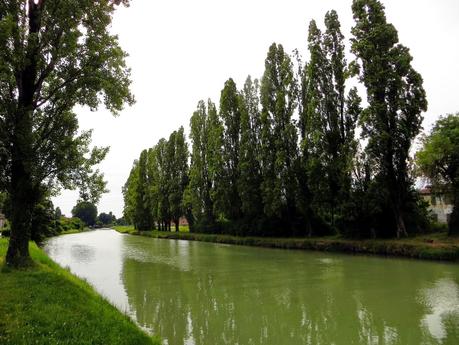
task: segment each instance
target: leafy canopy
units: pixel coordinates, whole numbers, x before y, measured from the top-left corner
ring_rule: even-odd
[[[17,123],[24,118],[24,112],[30,117],[32,135],[25,133],[28,148],[23,150],[29,153],[26,162],[35,186],[43,183],[51,187],[63,186],[69,188],[82,187],[84,199],[98,200],[97,194],[104,190],[102,174],[90,168],[101,161],[106,153],[106,149],[99,148],[89,151],[91,131],[78,131],[78,122],[74,109],[75,105],[86,106],[95,111],[101,103],[116,115],[125,103],[132,104],[135,100],[129,90],[130,82],[130,72],[125,63],[126,54],[119,46],[117,37],[108,31],[117,4],[128,5],[128,1],[91,0],[73,1],[11,1],[0,2],[0,190],[9,187],[11,181],[12,145],[18,142]],[[88,188],[96,190],[89,193]]]

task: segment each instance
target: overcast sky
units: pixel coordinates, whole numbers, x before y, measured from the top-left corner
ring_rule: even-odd
[[[349,50],[348,40],[353,23],[350,0],[324,0],[320,1],[302,0],[234,0],[230,1],[212,0],[176,0],[160,1],[132,0],[130,8],[120,8],[115,15],[112,31],[119,35],[120,44],[130,55],[127,61],[132,70],[132,89],[137,101],[135,105],[126,109],[116,118],[102,108],[96,112],[77,108],[81,129],[94,129],[93,144],[100,146],[111,146],[110,152],[99,168],[104,172],[110,192],[103,196],[98,206],[99,212],[113,211],[118,218],[122,215],[123,203],[121,188],[127,178],[133,162],[143,149],[151,147],[162,137],[168,137],[172,131],[183,125],[188,133],[189,119],[199,100],[210,98],[218,104],[219,94],[225,81],[231,76],[240,88],[248,74],[259,79],[263,72],[264,61],[269,45],[274,42],[282,44],[288,53],[296,48],[306,57],[307,31],[309,21],[314,18],[323,28],[323,18],[327,10],[334,9],[338,12]],[[409,47],[414,58],[413,65],[423,77],[430,109],[425,113],[424,127],[428,129],[439,115],[459,111],[459,0],[384,0],[387,18],[398,30],[400,42]],[[53,199],[55,206],[59,206],[68,217],[78,197],[78,192],[63,191],[60,196]]]

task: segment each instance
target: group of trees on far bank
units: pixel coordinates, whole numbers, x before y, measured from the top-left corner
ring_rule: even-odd
[[[173,131],[168,140],[162,139],[151,149],[142,151],[139,159],[135,162],[123,191],[125,203],[124,216],[140,230],[149,230],[157,225],[159,229],[170,230],[173,220],[178,231],[179,219],[186,211],[183,207],[183,197],[189,178],[188,173],[189,169],[188,164],[189,153],[183,127],[177,131]],[[189,215],[189,221],[193,221],[190,213]]]
[[[107,213],[103,212],[98,214],[97,206],[93,203],[89,201],[78,200],[71,212],[71,217],[67,217],[63,215],[59,207],[55,208],[51,200],[45,199],[35,206],[32,219],[31,239],[37,242],[42,242],[45,238],[58,235],[66,231],[83,230],[89,227],[109,227],[115,225],[126,225],[124,218],[118,218],[111,212]],[[9,196],[5,193],[0,193],[0,213],[4,213],[9,220],[11,216],[11,202]],[[7,226],[2,229],[2,235],[9,237],[11,232],[10,226],[10,222],[7,222]]]
[[[352,6],[355,23],[352,29],[351,50],[356,59],[348,63],[345,56],[345,43],[336,11],[326,12],[323,31],[314,20],[310,22],[308,38],[309,61],[303,63],[298,53],[288,55],[280,44],[271,44],[265,62],[265,71],[260,81],[248,77],[240,89],[231,78],[225,82],[218,105],[210,101],[200,101],[190,120],[191,151],[187,146],[182,128],[172,134],[168,140],[162,139],[153,148],[143,151],[134,165],[123,189],[125,206],[124,217],[140,230],[159,229],[169,230],[172,220],[177,226],[180,215],[187,218],[191,231],[276,236],[341,234],[356,237],[400,237],[429,230],[429,216],[426,206],[414,188],[414,172],[409,154],[412,143],[421,130],[422,114],[428,108],[421,75],[411,66],[412,58],[407,47],[399,43],[396,28],[386,21],[383,4],[376,0],[354,0]],[[363,105],[356,87],[348,88],[351,79],[360,82],[366,90],[367,105]],[[457,164],[450,180],[457,184]],[[458,232],[457,222],[450,222],[451,232]],[[432,179],[442,173],[432,171]],[[458,211],[455,197],[455,216]]]
[[[111,211],[108,213],[103,212],[99,214],[98,213],[97,205],[89,201],[79,200],[76,205],[72,209],[72,216],[79,219],[88,227],[98,227],[118,225],[124,225],[124,218],[117,219],[115,215]]]

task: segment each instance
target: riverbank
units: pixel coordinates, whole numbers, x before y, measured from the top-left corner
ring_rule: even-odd
[[[129,226],[117,227],[112,228],[121,233],[145,236],[156,238],[198,241],[273,248],[305,250],[312,250],[358,254],[404,257],[417,259],[459,261],[459,237],[451,238],[444,233],[438,233],[397,240],[398,239],[378,240],[353,240],[336,237],[298,238],[286,238],[242,237],[228,235],[195,233],[185,232],[172,232],[152,231],[140,232]]]
[[[33,261],[33,265],[27,269],[15,270],[9,268],[4,265],[4,258],[8,244],[8,239],[0,238],[0,344],[4,345],[23,344],[106,344],[159,345],[160,341],[153,339],[138,328],[128,316],[124,315],[94,291],[92,287],[55,263],[40,249],[34,243],[30,243],[30,251]]]

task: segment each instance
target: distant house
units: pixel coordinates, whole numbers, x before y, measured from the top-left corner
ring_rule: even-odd
[[[432,188],[430,186],[426,186],[419,191],[423,199],[429,203],[429,210],[431,211],[438,222],[446,224],[448,221],[453,209],[453,206],[449,196],[443,193],[436,193],[432,192]]]
[[[5,225],[6,220],[5,216],[1,213],[0,214],[0,229],[4,227],[3,226]]]
[[[187,220],[186,217],[183,216],[179,218],[179,225],[182,226],[187,226],[189,225]],[[175,225],[175,222],[173,222],[171,223]]]

